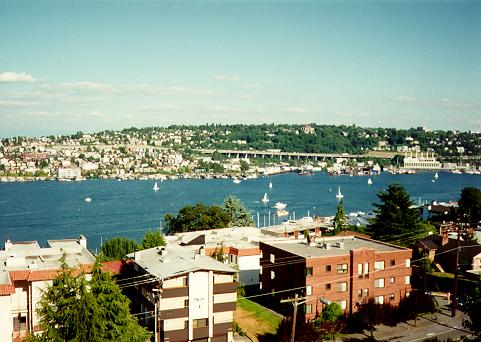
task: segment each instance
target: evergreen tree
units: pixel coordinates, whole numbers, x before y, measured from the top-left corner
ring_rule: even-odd
[[[230,219],[229,226],[232,227],[237,227],[256,226],[249,211],[242,203],[237,197],[231,195],[227,197],[224,201],[224,206],[223,211],[229,215]]]
[[[344,207],[342,199],[338,205],[336,214],[334,220],[335,232],[336,234],[346,228],[346,217]]]
[[[117,237],[107,241],[102,245],[101,249],[101,253],[100,260],[119,260],[123,258],[128,254],[133,252],[139,250],[138,243],[134,240],[126,238],[121,237]]]
[[[166,244],[164,237],[160,232],[159,230],[155,230],[151,231],[150,230],[145,233],[141,243],[141,247],[142,249],[146,249],[155,247],[160,246],[165,246]]]
[[[481,278],[479,278],[476,287],[472,296],[468,298],[467,302],[465,304],[461,309],[468,317],[468,319],[463,320],[463,325],[467,328],[474,332],[478,337],[477,341],[481,340],[481,314],[480,316],[481,310]]]
[[[474,187],[466,187],[461,191],[461,196],[459,202],[459,213],[460,218],[463,222],[468,223],[477,224],[481,219],[481,189]]]
[[[375,208],[376,217],[372,219],[368,228],[372,234],[373,238],[384,241],[395,241],[396,237],[402,236],[404,241],[408,240],[412,241],[418,238],[422,238],[422,234],[426,232],[426,226],[422,225],[420,222],[417,210],[412,207],[412,203],[406,190],[399,184],[390,184],[386,191],[379,192],[378,196],[381,201],[381,204],[374,203]]]

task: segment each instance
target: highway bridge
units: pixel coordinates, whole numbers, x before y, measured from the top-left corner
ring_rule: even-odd
[[[295,152],[284,152],[276,150],[267,150],[263,151],[255,150],[228,150],[202,149],[197,149],[198,152],[205,154],[212,154],[215,152],[219,153],[228,157],[243,158],[255,158],[259,157],[264,158],[266,157],[271,158],[276,158],[289,160],[294,159],[310,159],[319,160],[339,158],[360,158],[367,157],[367,155],[358,154],[336,153],[317,153]]]

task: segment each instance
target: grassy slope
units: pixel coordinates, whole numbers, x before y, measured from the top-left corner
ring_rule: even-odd
[[[280,322],[281,318],[266,308],[248,299],[239,296],[237,303],[237,309],[235,313],[234,318],[241,328],[246,332],[248,336],[255,340],[258,335],[262,335],[266,333],[275,333]]]

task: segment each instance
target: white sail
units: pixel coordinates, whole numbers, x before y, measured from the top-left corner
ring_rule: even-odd
[[[160,188],[159,189],[158,185],[156,181],[153,188],[154,191],[158,191]]]
[[[269,189],[272,189],[272,185],[273,186],[271,181],[269,184]]]
[[[367,185],[372,185],[373,183],[370,177],[367,182],[369,184]]]
[[[267,193],[265,193],[263,199],[262,197],[262,202],[266,203],[270,201],[269,200]]]
[[[338,193],[337,191],[336,198],[338,199],[342,199],[344,197],[342,193],[341,194],[340,185],[338,188]]]
[[[439,177],[438,173],[436,172],[434,176],[434,179],[438,179]]]

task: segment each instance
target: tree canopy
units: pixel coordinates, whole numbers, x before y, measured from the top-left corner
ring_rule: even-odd
[[[337,208],[336,214],[334,218],[335,233],[337,233],[345,229],[346,225],[346,217],[344,208],[343,201],[341,200]]]
[[[412,207],[412,203],[404,187],[399,184],[390,184],[386,191],[382,191],[377,194],[382,203],[374,203],[375,208],[376,217],[372,219],[368,228],[372,234],[373,238],[384,241],[391,241],[395,242],[408,241],[412,241],[417,238],[421,238],[423,233],[427,230],[426,226],[421,224],[417,210]],[[396,240],[400,235],[402,239]]]
[[[149,333],[143,328],[139,326],[137,321],[129,312],[129,301],[115,284],[109,274],[103,272],[98,262],[94,267],[91,281],[87,281],[84,274],[74,271],[67,266],[64,255],[61,260],[61,272],[43,292],[37,307],[37,313],[39,317],[39,322],[42,332],[29,337],[29,341],[52,341],[56,342],[67,341],[85,342],[108,341],[136,341],[140,342],[149,340]]]
[[[119,260],[123,258],[128,254],[133,252],[139,250],[139,244],[134,240],[122,237],[117,237],[109,240],[102,245],[101,250],[101,260]]]
[[[255,226],[252,216],[250,212],[242,203],[237,197],[231,195],[225,199],[224,204],[223,211],[230,216],[230,221],[228,226],[233,227],[238,227]]]
[[[481,278],[479,278],[477,285],[472,296],[468,298],[465,304],[461,309],[468,317],[468,319],[463,320],[463,325],[467,328],[474,332],[477,336],[481,338],[481,317],[480,312],[481,314]]]
[[[165,246],[166,244],[164,237],[160,232],[159,230],[151,230],[153,231],[148,230],[145,234],[141,242],[141,247],[142,249],[146,249],[155,247],[160,246]]]
[[[474,187],[466,187],[461,191],[461,196],[459,202],[459,213],[460,219],[464,222],[475,224],[479,223],[481,220],[481,189]]]

